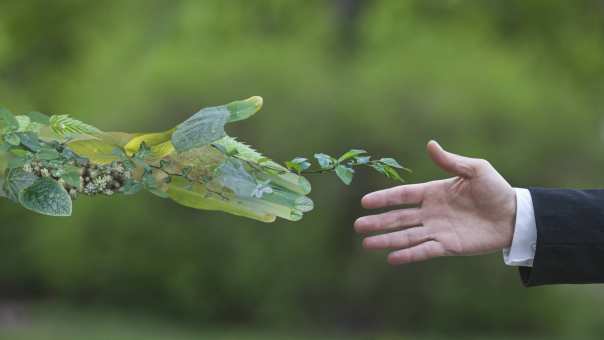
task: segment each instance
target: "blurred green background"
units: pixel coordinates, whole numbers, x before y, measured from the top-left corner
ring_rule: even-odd
[[[433,137],[454,152],[488,159],[515,186],[601,187],[603,168],[604,2],[597,0],[558,1],[316,0],[146,1],[8,0],[0,2],[0,103],[15,112],[67,113],[107,130],[158,131],[173,126],[201,108],[255,95],[264,96],[265,108],[252,119],[229,127],[229,131],[278,161],[320,152],[337,154],[352,147],[367,148],[372,154],[396,157],[415,172],[406,179],[416,183],[445,176],[425,156],[425,142]],[[446,258],[400,267],[387,266],[384,254],[363,252],[351,224],[363,212],[358,201],[364,193],[394,184],[374,173],[360,172],[351,187],[345,187],[333,176],[311,178],[316,209],[300,222],[264,224],[219,213],[194,211],[150,195],[77,200],[72,219],[37,216],[7,201],[0,202],[0,339],[94,339],[293,338],[457,338],[598,338],[604,331],[600,309],[604,296],[601,286],[564,286],[523,289],[515,269],[503,265],[501,254],[471,258]]]

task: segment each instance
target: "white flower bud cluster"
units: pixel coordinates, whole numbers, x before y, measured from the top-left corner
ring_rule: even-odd
[[[80,192],[89,195],[101,194],[108,195],[112,195],[117,190],[122,187],[125,181],[131,177],[130,171],[127,171],[121,162],[114,162],[109,165],[99,165],[91,164],[83,168],[81,174],[81,187]]]
[[[79,187],[75,187],[68,184],[62,177],[66,172],[62,165],[52,164],[42,161],[35,161],[26,164],[21,168],[26,172],[31,173],[39,177],[47,177],[52,178],[65,188],[73,199],[77,198],[79,192],[88,195],[102,194],[107,195],[112,195],[123,186],[126,181],[131,177],[131,172],[125,168],[121,162],[114,162],[108,165],[99,165],[89,163],[85,165],[78,165],[80,168],[80,183]],[[75,162],[68,165],[74,166]]]

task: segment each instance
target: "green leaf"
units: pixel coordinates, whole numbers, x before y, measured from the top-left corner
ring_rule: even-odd
[[[369,166],[370,166],[385,176],[392,179],[402,182],[404,182],[404,180],[400,175],[396,169],[396,168],[380,162],[376,162],[378,163],[370,163]]]
[[[404,181],[395,168],[388,165],[385,165],[384,167],[385,173],[387,177],[401,182],[405,182]]]
[[[343,162],[347,160],[363,154],[364,154],[368,153],[364,150],[358,149],[352,149],[348,151],[338,158],[338,163]]]
[[[335,159],[332,157],[326,154],[322,153],[316,153],[318,154],[314,154],[315,159],[317,159],[317,161],[321,169],[328,169],[332,167],[335,163]]]
[[[158,184],[156,179],[152,172],[149,172],[144,175],[142,179],[142,183],[145,189],[157,196],[161,197],[162,198],[167,198],[169,197],[167,193],[160,188],[162,187]]]
[[[21,192],[19,196],[19,201],[23,207],[38,213],[50,216],[70,216],[72,212],[72,202],[70,197],[66,190],[56,181],[50,178],[42,177]]]
[[[119,158],[120,159],[126,159],[128,158],[126,154],[122,148],[118,147],[114,147],[112,150],[112,154]]]
[[[398,163],[395,159],[391,158],[382,158],[378,161],[388,166],[400,169],[404,169],[404,167]]]
[[[10,169],[20,168],[24,166],[24,165],[28,163],[28,161],[26,158],[22,157],[13,157],[12,159],[11,157],[7,163],[7,168]]]
[[[189,166],[184,166],[186,167],[183,167],[181,171],[181,175],[186,178],[190,173],[193,169],[193,168]]]
[[[164,169],[169,166],[171,162],[169,160],[162,159],[159,163],[160,169]]]
[[[361,165],[368,164],[370,161],[371,157],[369,156],[358,156],[354,158],[356,163],[357,164]]]
[[[213,210],[219,210],[236,215],[254,219],[265,222],[274,222],[275,216],[263,210],[258,209],[248,201],[236,200],[226,200],[219,198],[209,193],[206,187],[198,183],[191,187],[191,183],[185,179],[180,177],[176,177],[173,182],[168,185],[168,193],[171,199],[179,204],[196,209]]]
[[[24,115],[23,115],[14,116],[18,123],[18,130],[19,132],[23,132],[28,130],[31,124],[31,121],[29,117]]]
[[[10,149],[10,153],[15,156],[24,158],[32,153],[20,147],[13,147]]]
[[[115,147],[115,145],[110,142],[99,139],[82,139],[68,142],[67,146],[76,156],[77,154],[76,160],[88,159],[91,162],[99,164],[107,164],[118,159],[112,152]]]
[[[39,124],[48,125],[50,124],[50,117],[42,113],[34,111],[33,111],[26,114],[31,120],[31,121]]]
[[[224,106],[204,108],[179,125],[172,135],[171,140],[175,148],[179,153],[190,149],[207,145],[225,136],[224,126],[231,115],[230,111]]]
[[[55,133],[61,136],[86,135],[91,135],[93,136],[102,133],[100,130],[95,127],[72,118],[68,115],[54,115],[49,118],[50,127]]]
[[[64,173],[61,177],[65,182],[67,184],[73,187],[78,188],[81,186],[80,168],[75,166],[65,165],[64,168]]]
[[[337,165],[335,169],[337,176],[339,177],[341,181],[347,185],[349,185],[352,181],[354,171],[352,168],[342,165]]]
[[[368,165],[380,173],[384,175],[386,175],[385,165],[381,163],[371,163]]]
[[[14,169],[9,169],[6,175],[4,186],[4,189],[10,199],[16,202],[18,201],[21,191],[30,186],[39,178],[32,173],[24,171],[22,168],[12,168]]]
[[[121,192],[126,195],[132,195],[137,193],[143,189],[143,185],[139,182],[133,180],[129,180],[124,183],[124,185],[120,188],[120,192]]]
[[[19,126],[18,122],[15,117],[11,112],[4,108],[0,108],[0,119],[1,127],[3,131],[12,131],[17,130]]]
[[[22,167],[26,164],[30,162],[32,158],[32,154],[28,151],[22,148],[12,147],[10,150],[10,155],[13,157],[10,157],[7,164],[7,168],[17,168]]]
[[[41,160],[54,160],[60,158],[60,154],[56,149],[46,146],[42,148],[36,153],[36,157]]]
[[[147,145],[145,142],[142,142],[139,147],[139,150],[134,154],[133,158],[139,160],[143,160],[151,155],[151,150]]]
[[[311,164],[306,158],[301,157],[297,157],[292,160],[285,163],[286,167],[291,170],[295,171],[298,173],[300,173],[305,170],[309,168],[310,168]]]
[[[21,144],[30,150],[34,152],[36,152],[40,150],[41,146],[38,138],[36,134],[32,132],[23,132],[25,133],[20,133],[18,134],[20,139]]]
[[[161,198],[167,198],[169,197],[167,193],[164,191],[163,190],[151,187],[144,188],[153,194]]]
[[[16,146],[20,145],[21,141],[19,135],[15,133],[11,133],[4,136],[4,140],[9,144],[15,146]]]

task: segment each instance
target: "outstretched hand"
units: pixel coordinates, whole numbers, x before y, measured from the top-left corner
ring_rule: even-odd
[[[419,184],[404,185],[368,194],[362,200],[362,206],[370,209],[403,206],[385,213],[361,217],[353,224],[358,233],[380,233],[380,235],[367,236],[362,243],[365,248],[378,250],[385,249],[392,250],[388,257],[389,264],[401,264],[422,261],[441,256],[464,255],[476,255],[500,250],[511,245],[515,223],[516,205],[515,192],[508,182],[485,160],[465,157],[447,152],[435,140],[427,144],[428,153],[437,166],[456,177]]]

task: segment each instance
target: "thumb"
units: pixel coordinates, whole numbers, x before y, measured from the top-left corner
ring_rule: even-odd
[[[462,156],[445,151],[439,144],[438,142],[432,140],[427,144],[427,148],[429,155],[435,164],[448,173],[457,176],[469,178],[474,177],[478,160],[471,158]]]
[[[258,112],[262,108],[263,102],[262,97],[258,96],[254,96],[247,99],[232,102],[226,105],[227,110],[230,112],[230,117],[228,118],[228,122],[233,122],[243,120],[248,118]]]

